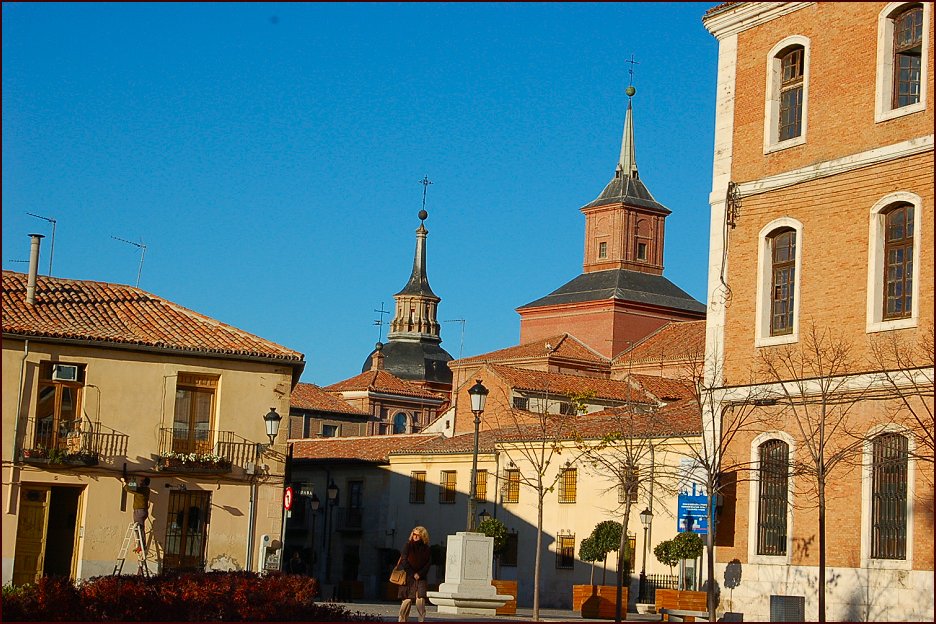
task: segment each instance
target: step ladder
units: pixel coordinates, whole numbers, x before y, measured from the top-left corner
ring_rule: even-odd
[[[112,575],[117,575],[122,573],[123,566],[128,552],[132,545],[138,561],[138,574],[149,578],[150,574],[146,561],[146,547],[142,529],[140,525],[133,521],[129,525],[115,563],[115,567]]]

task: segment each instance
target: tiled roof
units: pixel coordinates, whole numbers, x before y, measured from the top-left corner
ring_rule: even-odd
[[[693,399],[695,395],[692,385],[688,381],[671,379],[657,376],[638,374],[629,375],[629,377],[647,391],[661,401],[668,401],[689,399]]]
[[[685,400],[672,403],[649,413],[640,413],[624,408],[613,408],[588,415],[578,432],[582,438],[598,438],[611,433],[617,433],[626,437],[641,437],[645,436],[662,437],[696,436],[702,433],[701,413],[697,401]]]
[[[21,273],[3,270],[2,313],[2,332],[9,335],[81,340],[122,345],[134,345],[168,351],[181,351],[266,358],[287,361],[294,365],[304,365],[302,354],[185,308],[135,287],[111,283],[38,276],[35,303],[31,305],[25,302],[28,275]]]
[[[734,5],[742,4],[744,2],[736,1],[727,1],[729,2],[724,2],[708,9],[704,14],[703,17],[709,17],[726,9]]]
[[[292,456],[294,460],[323,460],[332,462],[353,461],[376,463],[388,463],[388,457],[391,452],[399,448],[415,449],[436,439],[440,434],[402,434],[398,435],[385,435],[361,437],[342,437],[293,440],[293,452]]]
[[[418,385],[400,378],[384,370],[370,370],[348,379],[323,388],[327,392],[366,391],[442,400],[445,398],[438,394],[424,389]]]
[[[574,394],[591,394],[594,398],[643,403],[657,403],[653,398],[629,382],[601,378],[553,373],[511,367],[493,364],[489,367],[504,380],[507,385],[516,390],[523,390],[541,393],[547,392],[567,396]]]
[[[700,319],[695,321],[670,322],[649,335],[629,349],[616,356],[612,362],[612,366],[617,367],[640,363],[666,361],[688,361],[697,360],[701,362],[705,347],[705,321]]]
[[[548,357],[553,357],[604,364],[608,364],[608,360],[567,332],[546,338],[537,340],[475,356],[453,361],[449,366],[457,366],[484,362],[507,363],[512,361]],[[547,354],[547,344],[552,348]]]
[[[322,390],[319,386],[308,383],[298,383],[291,393],[290,404],[292,408],[354,415],[369,416],[368,413],[357,410],[341,399]]]

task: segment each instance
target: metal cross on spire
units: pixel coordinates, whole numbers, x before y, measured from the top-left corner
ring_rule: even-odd
[[[381,302],[381,308],[373,310],[379,314],[378,319],[374,321],[374,325],[378,326],[378,342],[382,342],[382,327],[385,323],[384,319],[384,315],[389,315],[389,311],[384,309],[384,302]]]
[[[634,58],[633,52],[629,60],[625,60],[624,62],[631,64],[630,68],[628,69],[629,77],[629,86],[633,86],[634,65],[639,64]]]
[[[425,211],[427,191],[429,185],[434,184],[429,180],[426,174],[423,179],[419,183],[423,185],[422,206],[422,211]]]

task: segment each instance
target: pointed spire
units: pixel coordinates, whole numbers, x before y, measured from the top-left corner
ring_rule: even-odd
[[[616,176],[625,175],[631,178],[639,178],[637,168],[635,152],[633,120],[632,105],[632,97],[637,90],[632,86],[629,86],[626,91],[628,98],[628,104],[626,112],[620,157],[616,172]]]
[[[429,216],[424,209],[419,211],[420,224],[416,231],[416,245],[412,272],[408,282],[402,291],[396,294],[413,294],[435,296],[430,287],[427,276],[426,264],[426,240],[428,231],[424,224],[425,219]]]

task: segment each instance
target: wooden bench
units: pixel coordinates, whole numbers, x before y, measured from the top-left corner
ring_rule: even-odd
[[[703,614],[701,617],[708,617],[707,592],[665,589],[657,589],[655,593],[655,604],[657,613],[662,614],[666,611],[681,618],[690,618],[681,621],[695,621],[695,617],[699,617],[693,613],[679,614],[678,611],[689,611]],[[665,614],[663,620],[668,619]]]
[[[662,608],[660,611],[661,620],[675,622],[695,622],[697,617],[706,621],[709,615],[707,611]]]
[[[514,598],[495,610],[497,615],[515,615],[517,606],[518,581],[504,580],[493,579],[492,583],[498,594],[505,595],[510,595]]]

